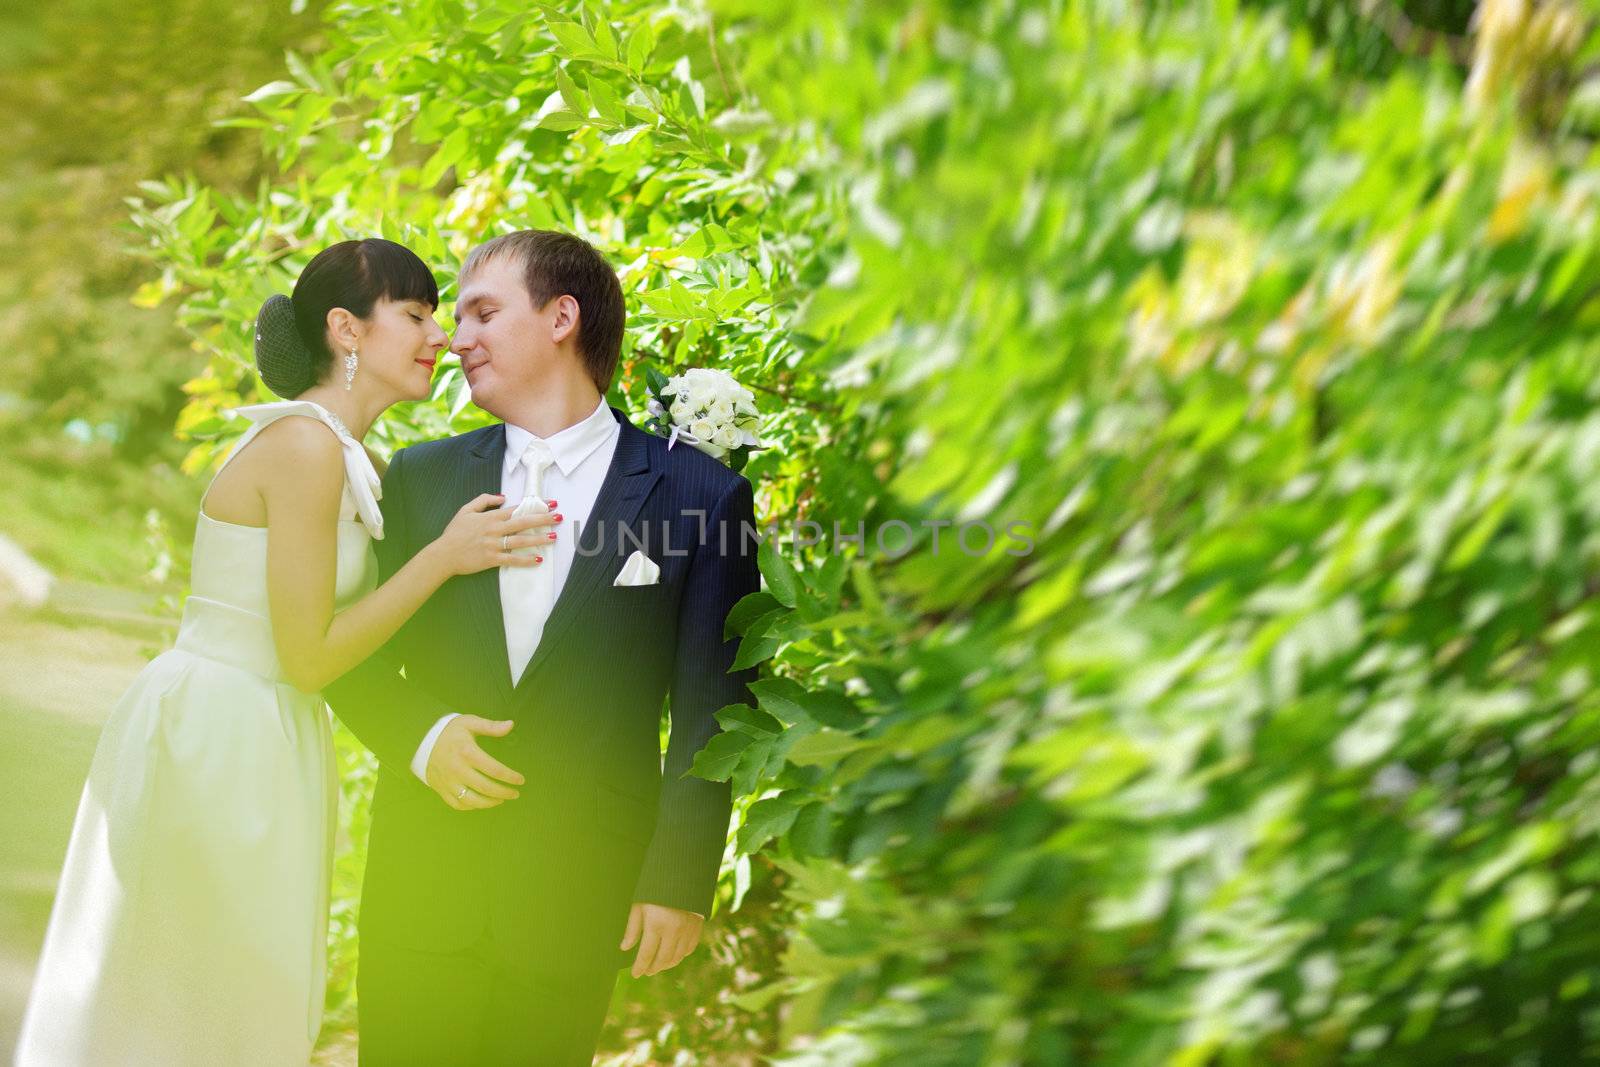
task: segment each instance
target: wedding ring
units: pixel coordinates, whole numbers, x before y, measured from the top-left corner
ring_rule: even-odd
[[[458,791],[457,796],[458,800],[464,800],[468,788],[463,785]]]
[[[501,542],[502,540],[502,551],[509,551],[508,544],[508,535],[502,535]]]

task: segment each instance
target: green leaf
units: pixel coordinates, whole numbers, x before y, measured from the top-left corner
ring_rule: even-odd
[[[576,58],[597,57],[602,54],[589,32],[576,22],[560,20],[549,20],[547,26],[564,52],[568,55]]]
[[[642,22],[630,38],[628,46],[627,65],[634,73],[642,73],[656,44],[655,34],[649,22]]]
[[[253,103],[270,98],[295,94],[302,92],[302,87],[294,82],[285,80],[277,80],[261,86],[242,98],[243,101]]]
[[[798,683],[786,677],[759,679],[751,683],[750,688],[763,708],[788,725],[809,724],[814,721],[805,708],[806,690]]]
[[[523,31],[533,16],[531,12],[517,12],[498,31],[498,46],[501,52],[510,55],[518,53],[522,49],[523,39]]]
[[[568,131],[580,128],[587,124],[587,120],[572,110],[565,108],[561,108],[548,113],[541,118],[538,123],[539,128],[557,131]]]
[[[864,724],[865,718],[851,699],[842,693],[832,690],[806,690],[801,702],[806,714],[816,722],[841,730],[853,730]]]
[[[758,550],[758,566],[773,596],[784,606],[792,608],[796,605],[800,583],[796,570],[779,551],[776,538],[768,538],[761,543]]]
[[[730,611],[724,625],[723,635],[725,639],[737,633],[742,634],[757,619],[781,607],[777,599],[764,590],[744,595]]]
[[[764,661],[774,655],[781,646],[794,638],[799,627],[798,620],[786,612],[772,612],[761,617],[752,624],[742,637],[737,655],[729,671],[740,670]]]
[[[729,997],[728,1000],[745,1012],[754,1013],[764,1012],[778,999],[796,992],[803,984],[801,980],[785,976],[750,991]]]
[[[606,132],[601,137],[602,142],[609,146],[618,146],[625,145],[642,135],[649,132],[650,127],[643,125],[636,125]]]
[[[327,96],[327,89],[315,71],[292,49],[285,52],[285,62],[290,72],[300,84]]]
[[[1493,535],[1500,527],[1516,498],[1508,492],[1495,499],[1483,512],[1457,545],[1444,564],[1446,570],[1457,570],[1470,564],[1483,550]]]
[[[789,762],[804,766],[831,766],[850,753],[873,744],[874,742],[831,729],[825,729],[801,738],[790,750],[787,757]]]
[[[794,742],[785,734],[756,736],[752,734],[753,742],[745,751],[731,777],[731,789],[736,796],[745,796],[755,792],[783,766],[784,760],[783,754]]]
[[[586,94],[581,91],[564,68],[558,66],[555,70],[555,78],[558,89],[569,110],[581,117],[587,117],[590,107],[590,102]]]
[[[591,76],[586,81],[589,97],[600,116],[610,122],[619,125],[626,123],[626,116],[620,100],[615,91],[604,79]]]
[[[457,373],[448,386],[448,417],[452,422],[465,410],[466,406],[471,399],[471,391],[467,384],[464,374]]]
[[[595,21],[593,37],[597,50],[602,57],[613,62],[619,59],[617,44],[615,36],[607,20],[600,18]]]
[[[468,142],[468,135],[465,127],[456,127],[447,137],[424,166],[420,181],[423,186],[431,186],[437,183],[447,169],[458,162],[464,156]]]
[[[749,733],[725,731],[716,734],[696,753],[690,771],[694,776],[715,781],[726,781],[732,773],[744,751],[755,740]]]
[[[674,249],[675,254],[681,256],[693,259],[699,259],[705,255],[708,247],[706,235],[703,228],[694,233]]]
[[[788,839],[800,855],[825,856],[832,852],[833,821],[827,805],[823,803],[811,803],[802,808],[788,833]]]
[[[736,844],[739,851],[748,853],[757,851],[764,843],[785,832],[792,826],[800,811],[800,802],[785,794],[775,797],[765,798],[754,803],[746,813],[744,821],[737,834]]]
[[[757,738],[774,736],[782,732],[784,728],[783,724],[769,713],[743,704],[732,704],[720,709],[715,715],[725,729],[741,731]]]

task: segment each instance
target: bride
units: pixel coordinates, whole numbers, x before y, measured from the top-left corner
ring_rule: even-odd
[[[437,588],[451,577],[502,565],[538,566],[543,557],[523,551],[553,540],[551,513],[513,518],[499,495],[485,494],[465,504],[435,541],[379,587],[370,540],[383,537],[379,475],[361,438],[391,403],[428,397],[434,362],[448,339],[433,317],[439,298],[433,274],[409,249],[382,239],[336,243],[310,260],[289,297],[268,298],[257,319],[256,358],[264,382],[286,400],[239,408],[252,423],[213,479],[197,514],[191,584],[175,646],[148,663],[117,703],[103,729],[78,809],[16,1055],[20,1066],[306,1064],[319,1030],[324,996],[328,891],[337,797],[329,717],[318,690],[378,649]],[[511,724],[479,722],[485,733],[503,734]]]

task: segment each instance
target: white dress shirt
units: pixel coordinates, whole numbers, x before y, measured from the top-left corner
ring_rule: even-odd
[[[538,566],[553,569],[554,597],[558,597],[577,553],[573,526],[586,527],[601,485],[610,467],[621,428],[603,397],[594,411],[582,420],[544,439],[556,459],[544,475],[544,497],[558,501],[556,509],[564,519],[550,528],[558,532]],[[523,451],[536,434],[508,422],[501,485],[507,508],[514,508],[523,498],[527,473],[520,461]],[[414,774],[426,784],[425,768],[438,735],[455,713],[442,716],[424,737],[410,765]],[[532,619],[519,614],[515,624],[542,629],[545,618]],[[514,679],[526,664],[511,663]],[[507,627],[513,623],[509,612],[502,612]]]

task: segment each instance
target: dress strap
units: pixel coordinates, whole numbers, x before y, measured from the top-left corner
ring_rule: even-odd
[[[343,452],[347,485],[352,495],[360,519],[373,540],[383,540],[383,518],[378,502],[382,498],[381,479],[364,447],[332,411],[310,400],[286,400],[231,408],[232,413],[244,416],[253,423],[234,450],[233,455],[261,429],[279,418],[292,414],[307,415],[317,418],[333,429],[339,438]]]

